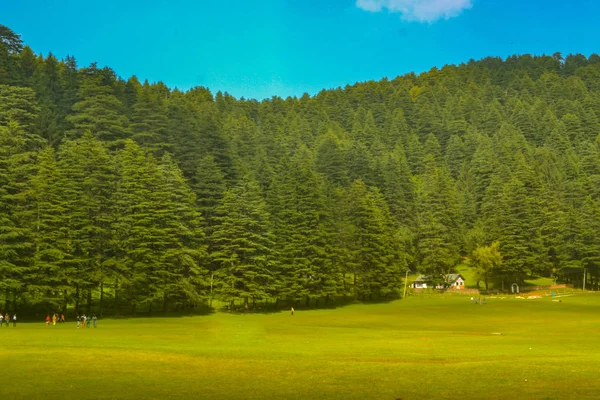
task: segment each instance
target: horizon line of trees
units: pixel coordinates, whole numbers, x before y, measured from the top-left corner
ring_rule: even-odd
[[[298,98],[247,100],[199,87],[187,91],[171,90],[162,83],[139,82],[135,76],[123,81],[110,68],[78,67],[74,58],[36,55],[9,28],[0,25],[0,295],[5,308],[60,309],[70,306],[117,313],[188,308],[217,301],[250,309],[264,302],[322,304],[343,297],[365,301],[399,297],[406,268],[436,277],[450,273],[467,257],[486,288],[541,275],[580,285],[584,267],[588,272],[588,287],[598,288],[600,245],[600,56],[515,56],[504,59],[490,58],[375,82],[366,82]]]

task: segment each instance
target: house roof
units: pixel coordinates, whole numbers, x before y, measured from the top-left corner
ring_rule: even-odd
[[[449,274],[445,277],[447,282],[454,282],[460,278],[462,278],[464,282],[464,276],[463,278],[461,274]]]
[[[445,281],[450,283],[451,282],[455,282],[459,277],[463,279],[464,282],[465,278],[460,274],[449,274],[444,276]],[[434,280],[428,275],[420,275],[413,281],[416,282],[430,282]]]

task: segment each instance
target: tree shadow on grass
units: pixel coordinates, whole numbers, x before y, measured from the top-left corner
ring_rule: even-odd
[[[199,309],[184,311],[171,311],[165,312],[161,311],[151,312],[138,312],[134,314],[132,313],[123,313],[119,315],[111,314],[105,314],[102,318],[109,319],[117,319],[124,320],[128,319],[155,318],[182,318],[198,316],[205,316],[215,314],[216,310],[211,308],[205,307],[207,308],[203,308]]]
[[[357,300],[349,297],[345,298],[341,297],[326,303],[324,302],[316,303],[311,301],[308,305],[303,301],[290,301],[292,300],[280,301],[277,305],[275,302],[252,305],[247,309],[242,306],[236,307],[231,311],[228,306],[224,306],[216,308],[216,312],[245,315],[246,314],[275,314],[285,312],[291,312],[292,306],[295,311],[305,311],[332,310],[345,307],[352,305],[362,304],[366,305],[385,304],[398,300],[398,298],[394,298],[373,300]]]

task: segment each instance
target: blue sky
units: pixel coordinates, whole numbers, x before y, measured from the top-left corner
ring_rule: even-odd
[[[0,0],[0,23],[11,27],[37,53],[53,52],[58,58],[73,54],[81,67],[97,61],[100,66],[108,65],[125,79],[134,74],[141,80],[162,81],[171,87],[185,89],[198,85],[207,86],[213,91],[226,91],[237,97],[258,98],[316,93],[320,90],[372,79],[390,78],[413,71],[420,72],[449,63],[459,63],[492,55],[504,57],[513,54],[593,53],[600,52],[600,1],[592,0],[373,0],[226,0],[214,1],[192,0],[109,0],[84,2],[80,0]]]

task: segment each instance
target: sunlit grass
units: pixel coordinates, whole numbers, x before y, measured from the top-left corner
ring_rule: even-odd
[[[534,277],[536,278],[525,279],[525,283],[528,285],[537,286],[543,286],[554,285],[555,283],[553,279],[549,277]]]
[[[6,398],[56,399],[73,398],[334,399],[546,399],[597,398],[599,391],[600,352],[598,342],[600,327],[600,295],[579,294],[560,298],[560,304],[549,297],[533,300],[489,298],[487,305],[471,305],[468,296],[431,295],[376,305],[354,305],[332,310],[299,311],[292,317],[289,313],[234,315],[221,313],[195,317],[100,320],[98,329],[76,329],[74,322],[55,327],[46,327],[44,323],[24,323],[0,330],[0,376]]]

